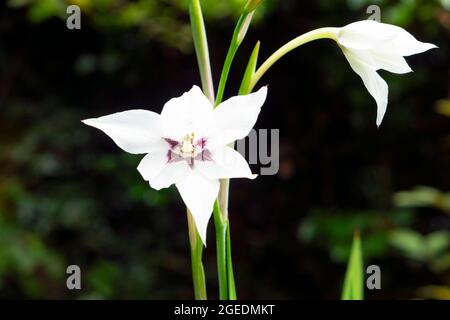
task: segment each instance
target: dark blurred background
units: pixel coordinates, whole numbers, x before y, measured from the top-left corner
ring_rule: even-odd
[[[339,299],[353,231],[361,229],[365,264],[379,264],[382,274],[382,290],[365,291],[368,299],[413,298],[450,299],[450,99],[449,64],[450,4],[449,0],[353,0],[327,1],[267,0],[257,13],[253,25],[233,67],[226,96],[235,95],[251,51],[257,40],[261,40],[260,61],[290,39],[317,27],[342,25],[368,18],[366,8],[373,4],[380,5],[382,21],[404,27],[420,40],[437,44],[440,48],[407,59],[415,73],[400,75],[381,72],[390,87],[388,112],[380,129],[375,126],[376,105],[333,41],[312,42],[282,59],[259,83],[270,84],[269,95],[256,128],[280,128],[280,169],[278,175],[232,181],[230,210],[235,273],[239,298],[312,298]],[[7,0],[0,3],[0,298],[146,298],[193,298],[185,209],[174,187],[157,193],[148,186],[136,169],[141,157],[122,152],[106,135],[83,125],[79,120],[134,108],[145,108],[158,112],[169,98],[178,96],[200,82],[191,39],[186,0],[76,0]],[[234,25],[245,0],[222,1],[204,0],[203,4],[216,85]],[[209,298],[217,298],[214,233],[211,222],[205,253]],[[82,291],[66,289],[66,266],[74,264],[82,267]],[[81,30],[66,29],[67,5],[78,4],[82,10]]]

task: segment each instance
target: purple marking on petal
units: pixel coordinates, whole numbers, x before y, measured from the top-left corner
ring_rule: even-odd
[[[213,161],[212,155],[210,151],[206,149],[199,154],[195,157],[195,160],[202,161]]]
[[[171,148],[172,149],[176,147],[178,144],[179,146],[179,142],[169,138],[162,138],[167,142],[168,142]]]
[[[203,150],[204,149],[207,141],[206,138],[202,138],[200,139],[196,142],[196,146],[200,146]]]
[[[194,165],[194,158],[190,157],[191,158],[187,158],[185,159],[189,167],[192,169]]]
[[[172,163],[182,161],[184,158],[179,155],[175,153],[170,150],[169,150],[167,155],[168,159],[167,163]]]

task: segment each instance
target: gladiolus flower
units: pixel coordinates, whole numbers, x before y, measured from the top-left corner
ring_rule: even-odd
[[[191,212],[201,239],[205,245],[207,225],[212,213],[214,203],[219,193],[219,179],[244,177],[252,179],[256,177],[251,171],[245,159],[236,151],[229,144],[248,135],[256,121],[267,94],[267,87],[261,88],[258,92],[244,96],[236,96],[222,103],[215,108],[198,87],[194,86],[189,92],[184,93],[181,97],[173,98],[164,105],[161,114],[145,110],[130,110],[92,119],[83,120],[83,123],[101,130],[105,133],[124,151],[134,154],[146,154],[137,169],[152,188],[159,190],[175,184],[185,204]]]
[[[381,69],[400,74],[407,73],[412,71],[404,57],[424,52],[428,50],[437,47],[433,44],[420,42],[413,36],[405,30],[400,27],[388,24],[381,23],[371,20],[366,20],[353,23],[343,27],[335,29],[337,41],[350,65],[355,72],[361,77],[368,91],[376,101],[377,105],[377,114],[376,125],[380,125],[386,111],[388,99],[388,85],[376,71]]]

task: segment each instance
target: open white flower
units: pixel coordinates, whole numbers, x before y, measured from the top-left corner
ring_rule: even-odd
[[[377,105],[377,114],[376,125],[380,125],[386,111],[388,98],[388,86],[377,72],[377,70],[382,69],[395,73],[401,74],[411,72],[411,69],[403,57],[423,52],[436,47],[435,45],[421,42],[405,30],[400,27],[371,20],[357,21],[341,28],[336,28],[336,35],[337,41],[352,68],[362,79],[367,89],[376,101]]]
[[[219,191],[219,178],[255,178],[246,161],[237,151],[226,145],[248,135],[256,121],[267,94],[267,87],[261,88],[258,92],[244,96],[236,96],[222,103],[215,108],[196,85],[188,92],[184,93],[181,97],[173,98],[164,105],[161,114],[145,110],[130,110],[92,119],[82,120],[85,124],[98,128],[111,137],[116,144],[125,151],[134,154],[146,154],[137,169],[152,188],[159,190],[175,184],[184,202],[191,212],[203,243],[205,243],[207,226]]]

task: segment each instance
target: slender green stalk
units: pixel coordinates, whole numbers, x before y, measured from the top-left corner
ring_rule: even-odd
[[[219,291],[219,298],[222,300],[227,300],[229,295],[228,290],[228,283],[227,260],[227,246],[226,241],[227,225],[222,219],[222,218],[218,201],[214,202],[214,212],[213,210],[215,224],[216,238],[217,264],[218,269]]]
[[[220,182],[220,190],[218,198],[214,205],[214,219],[216,234],[217,259],[220,299],[228,299],[236,297],[233,270],[231,260],[231,249],[229,232],[228,213],[229,179],[222,179]],[[215,106],[219,105],[222,101],[229,74],[235,55],[247,32],[253,16],[253,11],[248,11],[244,10],[237,23],[230,44],[222,70],[215,102]],[[231,290],[229,286],[231,284]]]
[[[214,89],[211,70],[208,45],[205,27],[200,2],[199,0],[191,0],[189,9],[190,17],[193,39],[197,57],[201,79],[203,92],[209,98],[211,102],[214,102]]]
[[[206,300],[207,298],[206,288],[205,281],[204,270],[202,262],[203,244],[196,228],[192,215],[188,209],[187,211],[187,215],[191,256],[192,273],[194,289],[195,299],[198,300]]]
[[[205,27],[201,7],[199,0],[191,0],[189,8],[192,33],[202,84],[202,88],[204,93],[213,104],[214,101],[214,89],[211,70],[208,45]],[[197,230],[191,214],[188,209],[188,223],[191,252],[192,272],[194,285],[195,297],[198,300],[206,300],[207,298],[204,271],[202,260],[203,244]]]
[[[291,51],[304,44],[315,40],[328,38],[329,39],[337,40],[337,32],[338,28],[327,27],[314,30],[306,33],[290,41],[280,48],[267,59],[258,69],[253,76],[250,83],[249,88],[249,92],[251,92],[261,78],[267,71],[272,65],[285,55]]]
[[[226,239],[227,239],[226,243],[227,259],[226,258],[227,264],[228,288],[228,296],[229,300],[236,300],[237,298],[235,285],[233,268],[232,263],[231,246],[230,225],[229,221],[228,220],[226,231]]]
[[[215,104],[216,106],[222,102],[226,84],[231,67],[233,61],[236,53],[246,34],[252,19],[253,15],[253,11],[248,13],[244,12],[240,17],[236,25],[231,41],[226,57],[222,70],[217,93]]]

